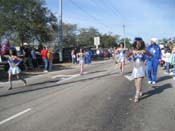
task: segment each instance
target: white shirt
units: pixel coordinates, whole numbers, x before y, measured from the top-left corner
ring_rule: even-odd
[[[163,55],[165,63],[166,62],[170,62],[170,59],[171,53],[168,52]]]

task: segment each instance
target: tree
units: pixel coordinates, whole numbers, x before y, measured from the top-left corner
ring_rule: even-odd
[[[126,48],[131,48],[132,46],[131,39],[127,38],[125,38],[126,46]],[[124,43],[124,38],[120,38],[122,39],[120,41]]]
[[[12,34],[10,35],[16,34],[17,38],[21,41],[22,45],[25,42],[32,42],[36,39],[41,42],[46,42],[52,39],[53,39],[52,35],[56,30],[57,32],[57,20],[55,16],[45,7],[44,8],[45,2],[44,0],[0,0],[0,25],[1,23],[0,32],[0,36],[5,36],[8,34]]]
[[[116,47],[117,46],[117,42],[119,38],[119,36],[118,35],[114,35],[114,36],[110,33],[108,34],[101,35],[101,47],[105,48]]]
[[[100,34],[97,29],[96,29],[92,27],[88,28],[81,28],[79,31],[80,33],[78,37],[78,46],[88,46],[89,47],[94,46],[94,37],[96,36],[100,36]]]
[[[77,38],[78,34],[77,33],[77,25],[73,24],[65,24],[64,22],[63,27],[63,36],[64,40],[63,38],[64,43],[64,47],[76,47],[77,45]]]

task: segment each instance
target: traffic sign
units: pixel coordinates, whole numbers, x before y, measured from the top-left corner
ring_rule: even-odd
[[[100,44],[100,37],[94,37],[94,44],[96,47],[97,49]]]

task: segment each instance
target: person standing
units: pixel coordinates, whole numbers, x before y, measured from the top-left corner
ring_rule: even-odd
[[[92,52],[89,48],[88,51],[88,64],[92,63],[91,62],[92,54]]]
[[[33,70],[32,58],[31,53],[31,48],[30,48],[28,43],[24,43],[23,46],[24,44],[23,50],[24,58],[23,58],[25,69],[28,70],[29,68]]]
[[[124,72],[125,66],[125,61],[126,53],[127,49],[125,47],[124,49],[124,44],[122,41],[119,46],[121,47],[117,48],[116,53],[117,53],[116,56],[118,53],[118,62],[120,71],[123,75]]]
[[[45,46],[44,46],[41,52],[42,59],[44,64],[44,72],[48,72],[48,60],[47,55],[48,51]]]
[[[147,49],[153,56],[151,59],[148,59],[147,64],[148,81],[149,84],[156,84],[157,78],[157,73],[159,62],[159,61],[161,58],[161,50],[159,46],[159,45],[156,44],[157,39],[156,38],[152,38],[151,41],[151,45],[148,46]]]
[[[12,85],[12,76],[15,75],[17,76],[17,79],[19,79],[23,81],[25,86],[27,85],[27,83],[25,79],[24,79],[20,76],[21,72],[21,68],[20,70],[19,65],[20,64],[22,60],[18,57],[17,58],[16,50],[11,50],[9,51],[10,55],[8,62],[10,67],[8,71],[8,75],[9,85],[9,89],[7,90],[11,90],[13,88]]]
[[[49,66],[48,64],[48,70],[51,71],[52,70],[53,60],[53,50],[54,49],[50,48],[49,47],[47,55],[48,61]]]
[[[84,53],[83,49],[80,48],[80,52],[78,53],[77,54],[78,59],[79,57],[80,70],[80,75],[83,75],[84,70],[84,66],[85,62],[86,53]]]
[[[71,52],[72,64],[76,64],[76,55],[75,50],[74,48]]]
[[[173,67],[173,71],[169,74],[171,75],[175,75],[175,46],[172,50],[170,58],[170,63]]]
[[[132,56],[133,58],[133,62],[134,64],[132,74],[133,79],[134,77],[136,90],[134,102],[138,102],[139,101],[139,97],[142,96],[142,87],[143,83],[142,83],[145,76],[145,70],[146,72],[145,65],[145,61],[147,57],[146,56],[152,57],[152,54],[146,50],[145,49],[145,44],[143,40],[141,39],[143,38],[135,38],[135,41],[133,45],[134,49],[128,53],[127,58],[128,56],[128,58]]]
[[[38,67],[38,63],[36,55],[35,48],[33,46],[31,52],[32,61],[34,69],[37,69]]]
[[[163,57],[165,61],[165,67],[166,71],[165,74],[169,74],[170,72],[170,60],[171,52],[169,48],[168,47],[163,55]]]

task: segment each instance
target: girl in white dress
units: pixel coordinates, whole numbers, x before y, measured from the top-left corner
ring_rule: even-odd
[[[19,67],[19,63],[20,64],[22,60],[18,57],[17,58],[16,51],[15,50],[11,50],[9,51],[10,55],[8,62],[10,67],[9,66],[8,75],[9,83],[10,85],[9,90],[13,89],[12,88],[12,76],[15,75],[17,76],[17,79],[21,79],[24,83],[25,86],[27,84],[26,80],[25,80],[20,76],[21,70]]]
[[[123,44],[121,41],[120,46],[121,47],[117,48],[116,52],[115,52],[118,57],[118,62],[120,71],[123,75],[124,72],[125,66],[126,52],[127,50],[128,49],[124,48],[124,42]]]
[[[138,102],[139,101],[139,97],[142,96],[142,91],[141,93],[142,87],[142,82],[145,76],[145,71],[146,73],[145,66],[145,60],[149,57],[147,56],[152,57],[152,54],[146,50],[145,49],[145,45],[144,41],[140,38],[135,38],[135,41],[133,45],[134,49],[135,50],[130,51],[127,56],[128,57],[132,56],[133,58],[133,68],[132,77],[134,78],[135,82],[136,92],[134,102]]]
[[[78,59],[79,57],[80,70],[80,75],[83,75],[84,70],[84,66],[85,62],[86,53],[84,53],[83,49],[80,48],[80,52],[78,53],[77,54]]]

